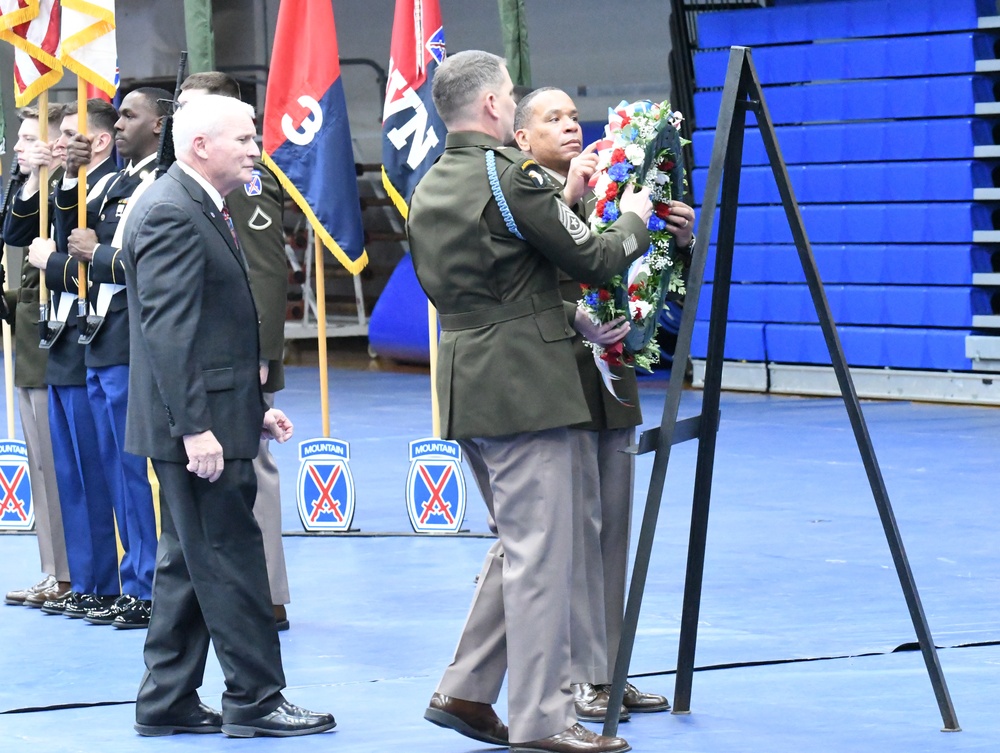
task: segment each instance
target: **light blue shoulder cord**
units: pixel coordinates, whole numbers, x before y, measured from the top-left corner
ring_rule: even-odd
[[[525,240],[519,231],[501,189],[496,166],[496,157],[495,152],[491,150],[485,152],[487,172],[491,189],[507,228],[514,236],[521,240]]]

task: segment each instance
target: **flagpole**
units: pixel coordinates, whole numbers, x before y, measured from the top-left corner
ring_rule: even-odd
[[[330,438],[330,426],[328,382],[326,299],[325,292],[324,257],[323,243],[318,233],[314,233],[315,243],[315,258],[314,269],[317,305],[318,353],[321,399],[321,409],[323,437]]]
[[[428,323],[430,371],[430,384],[432,415],[432,433],[434,437],[441,437],[441,432],[439,402],[437,387],[438,328],[438,320],[436,308],[428,299]]]
[[[86,330],[85,324],[88,312],[87,299],[88,263],[81,260],[79,264],[78,295],[78,326],[81,334]],[[85,229],[87,225],[87,190],[86,177],[87,165],[79,166],[77,190],[78,194],[78,228]],[[88,128],[87,117],[87,82],[82,76],[78,76],[77,96],[78,100],[78,133],[86,136]]]
[[[49,164],[40,166],[39,177],[39,238],[46,241],[49,237]],[[49,316],[50,295],[46,283],[45,270],[42,269],[39,276],[39,309],[40,327],[46,327]],[[48,125],[49,95],[47,89],[40,93],[38,100],[39,114],[39,138],[43,143],[48,143]]]

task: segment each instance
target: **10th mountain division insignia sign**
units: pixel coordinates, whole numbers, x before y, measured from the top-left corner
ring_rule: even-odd
[[[297,481],[297,506],[304,530],[312,532],[345,532],[350,531],[355,509],[355,484],[348,465],[349,457],[349,443],[334,439],[318,438],[301,442],[299,446],[300,468]]]
[[[457,442],[433,438],[413,440],[409,444],[410,467],[406,485],[406,505],[412,528],[416,533],[455,533],[459,531],[463,522],[466,508],[466,487],[461,468],[461,449]]]
[[[0,530],[31,530],[34,524],[34,511],[32,501],[31,486],[28,470],[27,450],[25,443],[17,440],[0,440],[0,493],[2,497],[0,504]]]

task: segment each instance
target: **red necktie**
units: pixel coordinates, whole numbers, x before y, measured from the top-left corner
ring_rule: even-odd
[[[224,201],[221,209],[222,215],[228,226],[237,249],[241,249],[241,248],[235,227],[227,206]]]

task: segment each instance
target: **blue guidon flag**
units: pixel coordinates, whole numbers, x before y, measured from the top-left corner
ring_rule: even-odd
[[[28,470],[28,461],[26,443],[16,440],[0,440],[0,494],[2,498],[0,505],[0,530],[31,530],[34,524],[34,511],[32,502],[31,485]]]
[[[409,444],[410,467],[406,487],[406,505],[412,528],[416,533],[456,533],[461,530],[466,508],[466,487],[460,464],[462,456],[460,447],[457,442],[435,438],[413,440]]]
[[[332,2],[328,0],[280,0],[266,94],[263,135],[263,160],[309,220],[316,234],[344,267],[353,274],[359,273],[367,263],[354,159],[340,68]]]
[[[355,509],[355,487],[348,463],[349,459],[349,444],[340,440],[319,438],[301,442],[299,446],[300,467],[297,483],[297,506],[304,530],[312,532],[350,532]]]
[[[383,186],[403,217],[408,217],[407,204],[414,188],[443,150],[446,130],[433,104],[431,90],[434,73],[446,55],[444,33],[438,0],[396,0],[386,92],[383,114]]]

